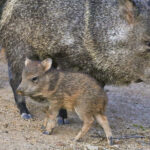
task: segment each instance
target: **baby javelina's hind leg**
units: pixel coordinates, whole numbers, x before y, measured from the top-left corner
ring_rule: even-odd
[[[76,108],[75,110],[81,120],[83,120],[83,124],[82,128],[77,135],[74,140],[77,141],[79,141],[88,131],[92,125],[94,121],[93,115],[92,117],[91,114],[86,114],[79,109]]]
[[[103,128],[105,132],[107,139],[109,145],[113,145],[113,141],[112,134],[108,121],[107,116],[106,116],[103,114],[99,114],[95,116],[97,121]]]
[[[48,135],[52,134],[52,132],[55,126],[56,126],[57,118],[58,113],[60,108],[57,107],[57,105],[54,105],[52,103],[47,111],[47,117],[45,118],[43,126],[44,126],[45,132],[44,130],[43,134],[47,134]]]

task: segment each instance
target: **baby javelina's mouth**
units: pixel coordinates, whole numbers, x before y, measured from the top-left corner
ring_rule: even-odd
[[[18,95],[20,95],[24,96],[25,92],[25,87],[22,86],[22,83],[20,83],[20,84],[16,91]]]
[[[22,95],[23,95],[23,90],[22,92],[21,88],[18,88],[17,90],[17,94]]]

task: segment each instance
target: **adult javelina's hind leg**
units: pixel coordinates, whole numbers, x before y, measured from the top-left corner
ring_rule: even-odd
[[[57,121],[59,125],[68,124],[69,124],[67,113],[67,110],[62,108],[62,109],[59,110],[58,119],[58,121]],[[59,67],[57,63],[53,61],[53,65],[52,63],[53,67],[54,68],[58,70],[62,70],[60,68],[60,65]]]
[[[17,44],[19,45],[13,44],[12,44],[13,42],[12,41],[10,46],[6,51],[6,55],[8,62],[8,66],[9,82],[13,92],[15,101],[18,108],[20,112],[22,118],[25,119],[30,119],[31,117],[31,116],[26,106],[25,99],[23,96],[17,94],[16,90],[21,82],[22,78],[22,74],[24,61],[24,51],[26,48],[24,44],[23,43]]]
[[[69,122],[67,118],[67,110],[65,109],[61,109],[59,110],[58,121],[59,126],[60,125],[65,124],[69,124]]]

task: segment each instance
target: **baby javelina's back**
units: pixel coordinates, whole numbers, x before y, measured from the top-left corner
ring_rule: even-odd
[[[44,122],[45,129],[47,130],[43,133],[50,134],[55,126],[56,122],[56,118],[58,114],[59,109],[62,108],[76,112],[81,120],[83,120],[83,126],[81,130],[75,138],[75,141],[78,141],[81,137],[85,135],[90,128],[95,118],[103,128],[107,137],[108,143],[112,145],[112,135],[107,118],[104,113],[106,108],[107,102],[107,96],[103,90],[94,79],[85,74],[69,72],[65,72],[51,68],[52,63],[52,59],[46,59],[42,62],[38,61],[33,61],[27,58],[25,62],[25,66],[23,70],[22,81],[20,85],[17,90],[20,94],[24,95],[29,96],[36,100],[37,97],[46,98],[50,104],[47,112],[47,116]]]

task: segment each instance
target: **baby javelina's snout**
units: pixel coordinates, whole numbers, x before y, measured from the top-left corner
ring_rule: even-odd
[[[44,122],[45,129],[45,133],[49,133],[50,134],[55,126],[58,113],[59,109],[64,108],[68,110],[75,111],[81,120],[83,120],[83,126],[82,128],[75,138],[75,141],[77,141],[83,137],[87,133],[95,119],[96,119],[98,123],[102,126],[104,130],[109,144],[112,144],[112,135],[107,118],[105,111],[107,103],[107,95],[103,90],[98,84],[96,80],[85,74],[80,73],[68,72],[57,70],[51,68],[52,63],[52,59],[46,59],[43,61],[34,61],[26,59],[22,77],[22,81],[18,89],[18,93],[28,96],[36,100],[38,97],[42,98],[46,98],[49,103],[49,107],[47,111],[47,115]]]

